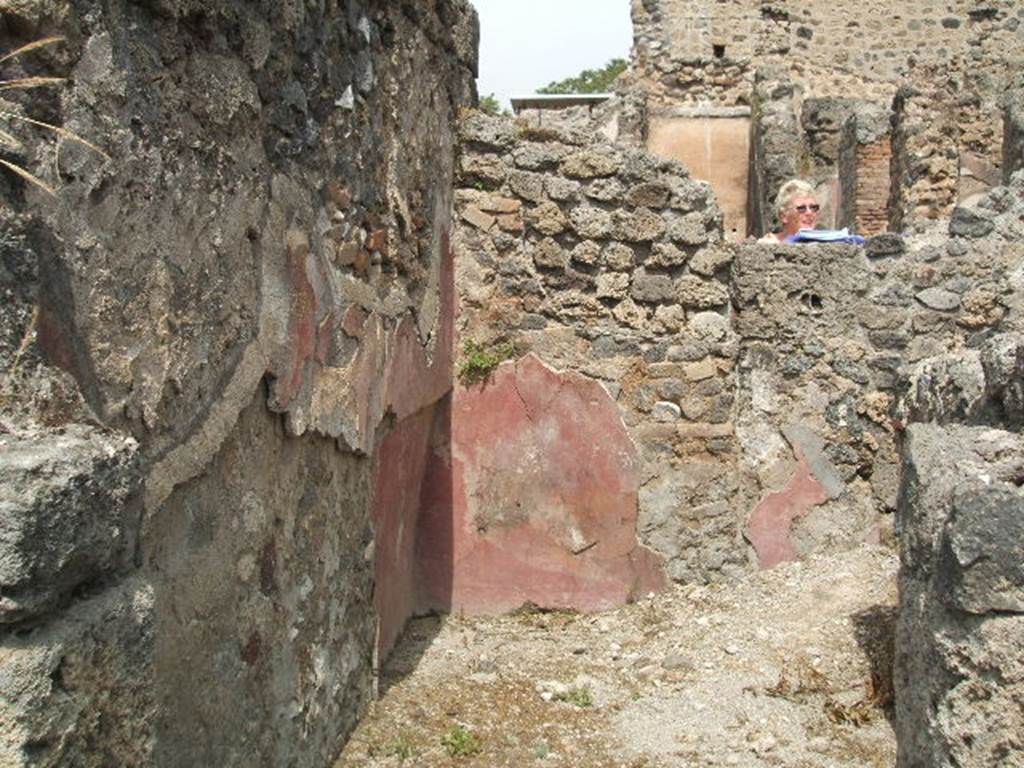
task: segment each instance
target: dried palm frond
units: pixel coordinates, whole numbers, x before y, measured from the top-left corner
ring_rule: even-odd
[[[4,124],[0,131],[0,145],[19,151],[24,144],[9,130],[13,123],[24,123],[38,127],[56,134],[58,138],[54,160],[56,164],[62,142],[69,141],[85,146],[108,160],[110,156],[96,145],[74,132],[57,125],[0,109],[0,120]],[[47,76],[25,76],[0,80],[0,91],[23,90],[59,85],[66,82],[66,78]],[[56,193],[53,187],[25,168],[16,163],[0,159],[0,165],[54,197]],[[50,36],[30,42],[0,56],[0,64],[25,53],[64,41],[63,36]]]
[[[7,120],[22,121],[51,131],[57,134],[63,139],[69,140],[87,147],[101,155],[106,159],[110,159],[109,155],[103,150],[96,145],[70,130],[42,121],[0,110],[0,117]]]
[[[65,82],[66,78],[52,77],[26,77],[6,80],[0,80],[0,90],[19,89],[27,89],[59,84]]]
[[[0,145],[4,145],[15,150],[22,148],[22,142],[13,135],[1,129],[0,130]]]
[[[55,190],[33,174],[17,165],[9,162],[0,158],[0,165],[6,168],[27,181],[38,187],[52,196],[56,196]]]
[[[21,54],[47,46],[64,40],[63,36],[50,36],[52,37],[41,38],[26,44],[0,57],[0,64]]]

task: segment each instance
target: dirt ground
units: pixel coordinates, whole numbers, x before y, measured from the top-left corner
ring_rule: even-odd
[[[381,675],[381,693],[334,768],[382,768],[386,766],[498,766],[664,768],[680,766],[783,766],[787,768],[888,767],[895,765],[895,740],[890,722],[892,634],[895,619],[897,559],[891,549],[865,548],[784,565],[731,585],[682,586],[611,612],[589,615],[523,610],[513,615],[487,618],[431,617],[413,620]]]

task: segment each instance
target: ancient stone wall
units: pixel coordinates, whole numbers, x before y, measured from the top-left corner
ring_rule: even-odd
[[[1024,441],[1024,336],[1013,319],[1020,305],[1010,311],[1011,332],[982,337],[976,344],[922,361],[912,373],[898,410],[908,426],[903,445],[897,524],[901,542],[900,607],[895,660],[896,724],[900,766],[1013,765],[1023,758],[1024,668],[1021,663],[1021,639],[1024,626],[1024,574],[1021,569],[1021,528],[1024,523]]]
[[[893,404],[908,372],[917,362],[1019,323],[1022,258],[1016,187],[998,188],[972,208],[957,208],[948,227],[908,237],[881,235],[863,247],[739,245],[679,239],[673,220],[708,221],[711,210],[675,211],[672,202],[686,188],[701,189],[677,166],[573,132],[536,133],[531,127],[474,115],[464,124],[458,252],[461,338],[514,357],[529,352],[553,367],[600,380],[615,401],[642,461],[637,528],[641,539],[664,559],[668,576],[682,580],[714,578],[742,571],[749,563],[739,532],[753,544],[753,559],[765,566],[810,552],[887,536],[896,503],[899,423],[893,419]],[[485,421],[487,408],[474,411],[475,389],[459,389],[454,417]],[[539,458],[577,450],[553,437],[547,448],[530,447],[527,462],[556,460]],[[514,484],[490,493],[514,498],[531,495]],[[515,470],[532,489],[537,476]],[[516,408],[514,399],[495,409],[507,414]],[[502,373],[492,386],[513,388]],[[653,183],[671,190],[651,197]],[[537,499],[536,509],[561,508]]]
[[[778,224],[774,201],[780,186],[786,181],[800,176],[803,164],[801,160],[805,153],[803,138],[800,129],[798,95],[789,77],[781,69],[766,67],[756,73],[752,101],[751,147],[748,198],[749,221],[751,233],[759,235],[769,232]]]
[[[1024,445],[1020,433],[985,427],[916,424],[909,427],[904,455],[898,520],[901,531],[900,608],[896,647],[896,724],[900,767],[929,768],[948,765],[999,766],[1018,764],[1024,756],[1024,670],[1021,639],[1024,635],[1024,574],[1022,568]]]
[[[835,227],[841,204],[836,150],[845,120],[870,105],[889,110],[896,95],[897,125],[893,140],[895,190],[891,201],[882,201],[878,211],[891,207],[890,229],[899,230],[917,219],[948,216],[953,206],[1010,178],[1000,173],[1003,130],[1000,101],[1024,64],[1024,15],[1013,5],[962,0],[952,3],[885,4],[881,2],[795,3],[784,0],[768,4],[737,0],[712,3],[694,0],[637,0],[633,5],[635,44],[632,70],[624,85],[634,112],[644,119],[624,122],[624,131],[639,130],[638,142],[646,141],[645,127],[686,105],[752,106],[753,153],[748,198],[750,232],[758,236],[770,227],[769,206],[780,181],[797,176],[813,181],[825,206],[821,222]],[[798,126],[796,144],[782,113],[771,102],[778,100],[794,113]],[[772,155],[790,144],[793,155],[772,165]],[[878,145],[879,157],[866,157],[864,162],[877,165],[885,150]],[[872,221],[869,233],[880,231]]]
[[[899,428],[910,418],[905,412],[893,421],[895,400],[916,366],[948,350],[978,345],[995,330],[1018,331],[1022,320],[1021,289],[1024,285],[1024,248],[1021,244],[1021,175],[1010,186],[997,188],[974,208],[957,208],[946,229],[907,238],[887,234],[869,240],[865,247],[796,245],[771,247],[750,244],[739,249],[733,264],[733,299],[740,350],[738,362],[737,432],[743,447],[743,464],[758,480],[748,496],[762,499],[749,524],[753,542],[761,555],[760,535],[768,553],[777,545],[777,522],[800,513],[790,546],[800,553],[802,536],[810,549],[821,545],[821,536],[857,535],[869,529],[874,511],[892,511],[896,505]],[[801,480],[808,473],[820,487]]]
[[[1024,88],[1018,87],[1007,94],[1006,104],[1004,108],[1003,165],[1004,180],[1008,183],[1015,172],[1024,169]]]
[[[733,399],[730,383],[736,347],[729,325],[727,281],[731,250],[721,246],[721,220],[707,184],[691,180],[683,167],[636,150],[612,146],[582,131],[545,130],[473,113],[463,124],[458,209],[457,271],[460,294],[459,338],[491,350],[510,342],[516,357],[530,353],[555,370],[574,371],[604,386],[585,395],[580,403],[611,440],[620,441],[613,424],[620,419],[637,451],[636,467],[624,464],[615,476],[627,491],[618,512],[638,532],[641,543],[662,557],[666,574],[687,581],[747,567],[736,518],[729,503],[733,495],[736,448],[732,427]],[[537,475],[512,464],[530,488],[513,483],[507,488],[488,487],[487,493],[533,499]],[[486,382],[480,394],[472,385],[458,388],[454,419],[472,418],[474,403],[489,390]],[[577,444],[568,462],[578,472],[587,473],[591,447]],[[577,557],[577,569],[588,558],[603,558],[604,546],[600,543]],[[592,543],[584,535],[579,542],[560,545],[563,552]],[[470,461],[470,471],[478,478],[483,467]],[[497,522],[483,538],[501,533]],[[620,414],[608,421],[607,404]],[[594,481],[607,494],[607,481]],[[563,379],[558,387],[579,387]],[[460,402],[471,410],[460,417]],[[527,454],[511,461],[530,462]]]
[[[932,64],[970,76],[980,91],[993,100],[1009,74],[1019,69],[1024,39],[1024,16],[1016,5],[965,0],[891,4],[879,0],[821,3],[786,0],[759,4],[746,0],[636,0],[632,3],[637,74],[654,98],[698,100],[727,104],[748,102],[755,66],[783,64],[803,90],[816,96],[848,97],[887,102],[899,81]]]
[[[1,762],[5,765],[327,765],[370,699],[375,652],[384,651],[413,604],[409,563],[375,558],[374,540],[397,536],[382,489],[396,460],[387,431],[427,432],[403,479],[416,495],[436,444],[432,411],[444,408],[451,381],[452,270],[449,240],[453,165],[453,127],[459,106],[472,100],[476,50],[476,16],[462,0],[421,3],[193,3],[170,0],[152,3],[22,3],[3,12],[3,51],[53,33],[66,40],[5,62],[2,77],[68,76],[64,87],[5,92],[5,110],[62,125],[92,142],[101,152],[21,122],[3,126],[22,140],[3,154],[56,189],[52,197],[5,170],[1,177],[0,374],[4,535],[0,536]],[[398,592],[397,611],[375,611],[374,581]]]

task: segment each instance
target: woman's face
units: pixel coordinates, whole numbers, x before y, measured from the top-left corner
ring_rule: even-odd
[[[815,197],[808,195],[795,195],[791,199],[787,208],[782,217],[782,233],[784,237],[794,234],[800,229],[813,229],[816,225],[819,213],[820,207]]]

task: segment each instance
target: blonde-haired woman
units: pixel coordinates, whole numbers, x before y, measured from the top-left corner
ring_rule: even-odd
[[[776,212],[781,228],[779,232],[766,234],[759,242],[774,243],[785,242],[802,229],[814,229],[817,223],[820,207],[813,187],[805,181],[798,179],[791,179],[781,186],[776,197]]]

